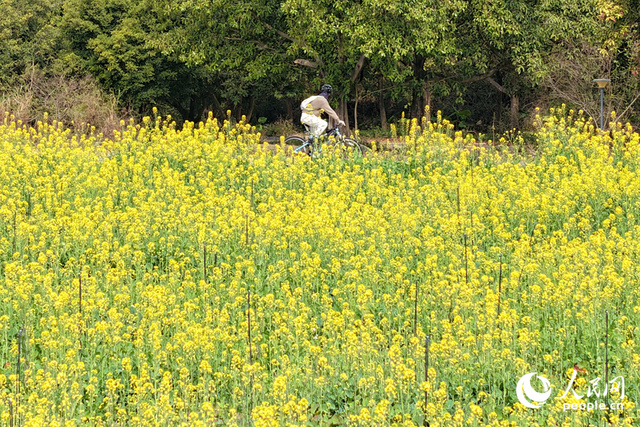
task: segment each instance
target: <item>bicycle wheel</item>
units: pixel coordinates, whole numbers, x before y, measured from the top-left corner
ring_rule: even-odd
[[[309,155],[311,151],[312,145],[307,143],[307,142],[304,138],[297,136],[290,136],[285,139],[285,144],[292,145],[294,146],[294,152],[303,153]]]
[[[362,152],[365,156],[372,151],[371,143],[369,142],[365,142],[358,139],[357,142],[360,147]]]
[[[334,155],[344,158],[347,158],[355,156],[361,156],[363,153],[361,146],[352,138],[345,138],[334,142],[333,145],[333,149]]]

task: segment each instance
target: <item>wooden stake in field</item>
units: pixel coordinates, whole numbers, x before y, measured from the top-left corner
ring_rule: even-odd
[[[79,283],[78,289],[79,291],[79,312],[81,319],[82,317],[82,276],[80,271],[78,275]]]
[[[468,263],[467,244],[467,234],[465,233],[463,234],[464,244],[464,252],[465,272],[465,282],[467,286],[469,282],[468,267]]]
[[[605,332],[605,384],[608,384],[608,331],[609,324],[608,317],[608,309],[605,313],[605,321],[606,325]]]
[[[609,327],[608,314],[608,310],[606,310],[605,313],[605,382],[607,401],[607,405],[609,402],[609,395],[608,368],[608,331]]]
[[[207,253],[206,244],[203,244],[203,277],[205,284],[207,281]]]
[[[14,420],[13,407],[13,403],[11,398],[8,398],[9,416],[9,426],[12,427],[14,426]]]
[[[251,337],[251,295],[250,288],[248,288],[247,293],[247,312],[248,332],[249,354],[249,360],[250,364],[253,364],[252,352]]]
[[[417,316],[418,302],[419,290],[418,285],[419,287],[419,282],[416,282],[415,287],[414,311],[414,337],[417,333]]]
[[[457,219],[458,227],[458,231],[459,233],[461,229],[460,218],[461,213],[460,202],[460,189],[459,184],[456,188],[456,193],[457,213]]]
[[[605,403],[607,410],[603,411],[604,421],[604,426],[609,426],[611,422],[609,408],[610,410],[610,402],[609,395],[610,387],[609,389],[608,370],[608,339],[609,331],[608,309],[605,312],[605,365],[604,369],[605,373],[605,377],[604,381],[605,387],[604,395]]]
[[[245,214],[245,241],[247,248],[249,245],[249,223],[248,214],[249,213]]]
[[[414,309],[414,324],[413,333],[415,337],[417,334],[417,325],[418,321],[417,318],[418,298],[419,293],[418,288],[418,283],[420,282],[416,282],[415,287]],[[418,378],[417,372],[417,369],[416,368],[415,376],[416,382]]]
[[[252,209],[253,210],[255,210],[255,206],[254,189],[254,182],[252,179],[251,184],[251,196],[250,201]]]
[[[498,292],[498,293],[497,314],[496,319],[498,319],[500,314],[501,294],[502,270],[503,256],[501,252],[501,254],[499,268]]]
[[[249,348],[249,364],[253,365],[252,343],[251,336],[251,294],[249,286],[247,292],[247,317],[248,327],[247,332]],[[254,376],[252,371],[251,374],[249,388],[250,397],[248,400],[249,411],[251,411],[253,407],[253,388]]]
[[[78,278],[79,282],[78,287],[78,300],[79,318],[78,322],[79,334],[79,341],[80,355],[82,351],[82,342],[83,326],[82,303],[82,276],[81,271],[78,274]]]
[[[21,328],[18,333],[18,345],[17,366],[17,374],[18,378],[17,389],[17,393],[19,396],[20,392],[20,388],[22,379],[21,373],[22,341],[24,330],[25,329]]]
[[[11,255],[12,255],[16,252],[17,238],[17,225],[16,221],[17,219],[17,211],[18,210],[14,211],[13,222],[13,227],[12,246],[12,251]]]
[[[428,378],[429,362],[429,355],[430,337],[428,334],[425,341],[425,383],[429,384],[428,383],[429,377]],[[430,425],[428,421],[427,409],[428,395],[428,387],[425,387],[424,394],[424,416],[423,427],[427,427]]]
[[[474,167],[475,155],[475,151],[474,149],[471,153],[471,162],[470,166],[471,178],[471,182],[472,188],[476,188],[474,186]],[[473,214],[473,210],[472,208],[468,208],[469,212],[470,222],[470,226],[472,235],[471,236],[473,242],[473,233],[474,227]]]

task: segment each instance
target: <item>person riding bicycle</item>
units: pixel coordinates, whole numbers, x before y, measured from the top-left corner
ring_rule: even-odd
[[[311,137],[319,137],[324,133],[328,125],[328,122],[322,119],[321,116],[323,112],[331,118],[338,122],[339,125],[345,125],[345,122],[340,119],[339,117],[331,107],[328,102],[333,90],[332,86],[328,84],[324,84],[321,88],[321,94],[306,98],[300,105],[302,112],[300,122],[308,126]]]

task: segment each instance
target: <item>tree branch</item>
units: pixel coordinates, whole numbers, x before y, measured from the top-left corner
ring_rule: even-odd
[[[295,59],[293,62],[298,65],[304,66],[312,68],[317,68],[318,66],[319,65],[315,62],[304,59]]]
[[[498,71],[496,68],[495,68],[481,75],[475,76],[465,79],[461,80],[462,85],[463,84],[467,84],[472,83],[479,81],[486,80],[488,79]]]
[[[351,78],[351,82],[355,82],[355,81],[360,73],[364,65],[365,59],[365,55],[363,52],[357,63],[353,74]]]
[[[267,23],[260,21],[267,29],[274,31],[281,37],[289,41],[294,42],[295,42],[294,38],[289,35],[286,33],[280,30],[275,29],[274,27]]]
[[[480,81],[486,81],[496,88],[496,89],[502,93],[509,95],[509,94],[506,88],[494,80],[492,77],[499,69],[495,68],[486,73],[481,75],[476,76],[461,80],[461,83],[468,84]]]
[[[622,119],[626,114],[632,106],[640,97],[640,93],[639,93],[626,108],[623,113],[618,116],[618,120],[622,120]]]
[[[486,77],[485,80],[489,82],[492,85],[499,91],[505,94],[508,94],[507,90],[501,85],[495,81],[495,80],[490,77]]]

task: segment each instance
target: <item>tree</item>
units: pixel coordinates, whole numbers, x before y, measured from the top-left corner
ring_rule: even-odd
[[[182,2],[162,1],[154,3],[154,7],[162,18],[165,31],[156,33],[153,42],[164,55],[175,55],[191,68],[202,67],[217,84],[212,95],[216,109],[221,110],[225,101],[230,102],[229,108],[238,113],[245,112],[250,116],[257,97],[264,96],[286,98],[299,91],[300,76],[293,67],[293,59],[287,53],[292,39],[286,32],[279,1],[272,0],[261,2],[246,0],[231,2],[221,0],[189,1]]]
[[[337,86],[340,97],[340,111],[343,117],[347,117],[346,100],[354,98],[365,64],[369,63],[369,74],[377,75],[394,84],[406,84],[406,90],[413,95],[416,114],[421,114],[428,99],[428,84],[424,75],[424,63],[429,60],[435,62],[453,53],[455,29],[450,18],[457,16],[465,7],[463,0],[419,0],[412,2],[397,0],[364,0],[355,2],[340,0],[284,0],[282,7],[286,15],[292,37],[291,51],[297,55],[307,57],[297,62],[317,69],[317,77]],[[377,83],[371,91],[380,90]]]
[[[43,68],[55,68],[53,63],[57,57],[57,43],[60,37],[54,24],[61,7],[61,2],[36,0],[25,2],[10,0],[0,0],[2,12],[0,16],[0,92],[4,92],[18,85],[28,84],[29,74]]]
[[[607,1],[599,4],[596,17],[598,24],[590,35],[579,40],[566,40],[554,48],[551,53],[550,70],[544,82],[544,86],[556,98],[583,110],[592,118],[595,126],[599,126],[600,106],[600,94],[593,81],[594,78],[607,78],[612,81],[606,90],[608,95],[605,110],[605,120],[615,110],[618,120],[639,119],[636,106],[640,97],[640,38],[638,32],[638,23],[639,12],[636,1]]]
[[[562,0],[551,0],[540,2],[533,2],[525,0],[497,0],[489,2],[481,0],[468,0],[464,12],[458,16],[456,25],[457,59],[433,70],[434,74],[442,76],[441,82],[455,91],[462,93],[468,85],[483,82],[509,98],[510,107],[510,125],[515,128],[519,125],[521,97],[526,94],[535,98],[535,91],[550,70],[549,57],[552,50],[568,39],[585,38],[596,26],[596,0],[580,0],[569,2]]]
[[[198,95],[210,82],[209,77],[198,69],[189,68],[176,58],[161,53],[158,48],[149,43],[150,35],[162,31],[161,22],[148,2],[135,0],[66,0],[64,7],[64,14],[61,24],[61,29],[68,43],[67,61],[77,69],[89,72],[96,77],[103,87],[117,94],[122,104],[139,113],[150,113],[152,107],[158,106],[164,114],[171,113],[178,118],[194,119],[199,116],[195,105],[198,101]]]

